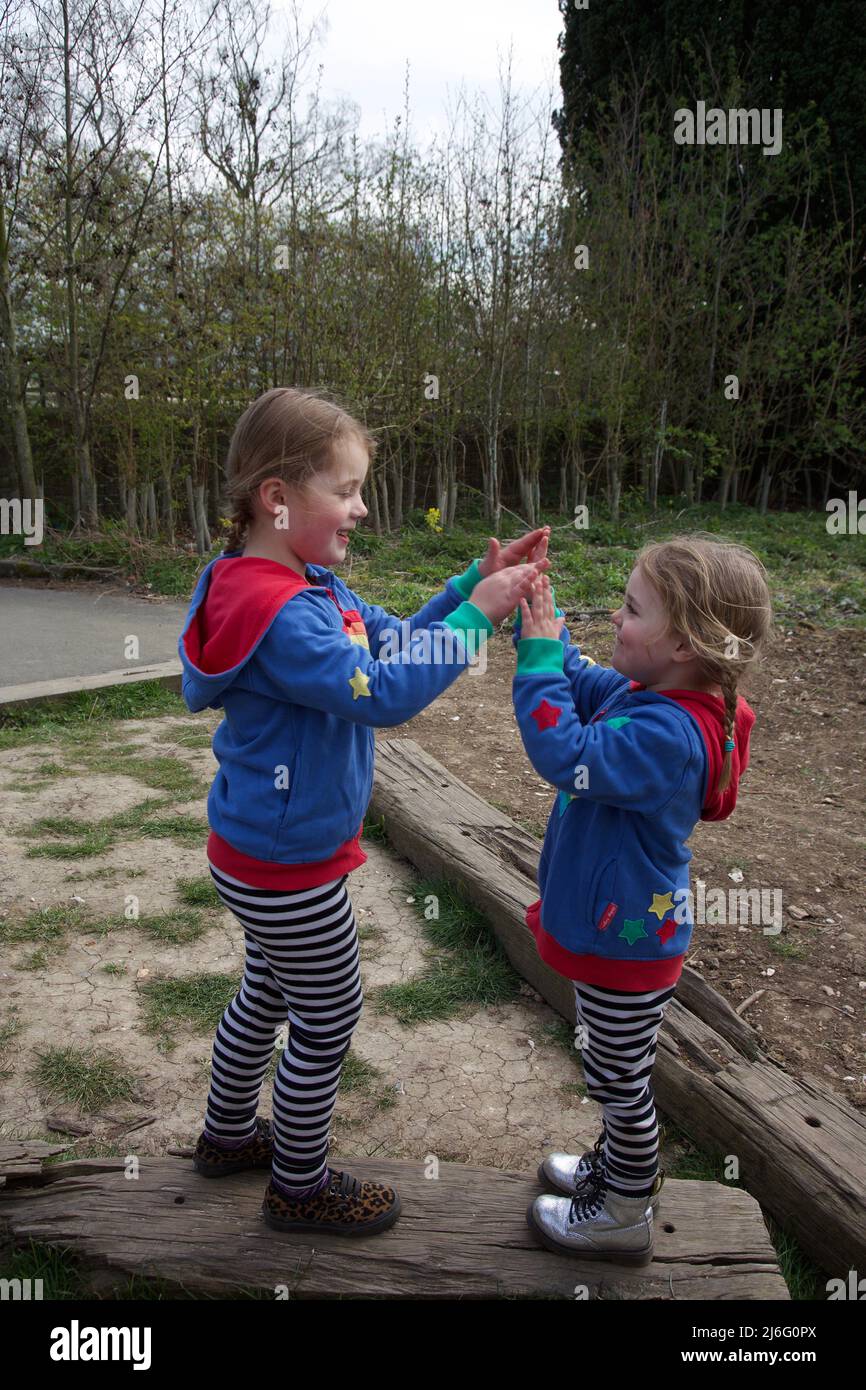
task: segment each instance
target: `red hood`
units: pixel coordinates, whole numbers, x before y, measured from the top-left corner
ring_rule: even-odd
[[[310,586],[309,581],[287,566],[263,558],[239,556],[235,558],[219,559],[214,563],[207,592],[197,609],[184,638],[186,654],[199,670],[207,674],[218,674],[231,669],[243,660],[267,629],[278,611],[297,592]]]
[[[701,819],[708,821],[722,820],[730,815],[736,804],[739,780],[749,765],[750,749],[750,733],[755,721],[755,713],[742,696],[738,696],[734,732],[735,747],[732,753],[731,778],[727,789],[722,793],[715,792],[724,758],[725,728],[725,707],[723,698],[706,692],[686,689],[669,689],[658,692],[677,701],[693,716],[701,729],[708,757],[707,799],[702,808]],[[643,689],[647,687],[631,681],[631,689]]]
[[[249,655],[284,604],[302,590],[317,586],[317,576],[305,577],[283,564],[258,557],[235,556],[217,559],[213,564],[207,589],[183,638],[184,650],[190,662],[203,674],[218,675],[233,669]],[[320,583],[342,615],[344,631],[351,635],[364,630],[361,615],[357,610],[341,609],[331,588]]]

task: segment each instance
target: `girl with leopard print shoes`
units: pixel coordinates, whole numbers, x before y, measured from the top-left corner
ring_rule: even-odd
[[[220,1176],[249,1167],[272,1170],[261,1213],[274,1229],[360,1236],[383,1231],[397,1219],[401,1205],[394,1187],[329,1168],[327,1157],[330,1128],[343,1064],[362,1006],[357,929],[347,886],[348,874],[367,861],[359,841],[373,783],[375,728],[403,724],[455,682],[548,561],[543,527],[499,550],[497,542],[411,617],[403,620],[363,601],[329,568],[344,561],[351,531],[368,514],[360,494],[377,443],[360,422],[318,392],[276,387],[254,401],[239,420],[230,443],[227,472],[232,525],[226,548],[199,577],[179,643],[183,697],[190,711],[221,707],[226,714],[212,741],[219,767],[208,797],[208,862],[217,893],[242,926],[246,950],[244,980],[216,1029],[204,1130],[193,1155],[202,1176]],[[260,1088],[273,1054],[275,1036],[288,1017],[290,1031],[274,1077],[272,1123],[256,1114]],[[408,659],[391,659],[395,639],[409,631]]]

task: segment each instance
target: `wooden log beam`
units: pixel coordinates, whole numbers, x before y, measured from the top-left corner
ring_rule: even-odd
[[[182,687],[182,666],[177,658],[165,662],[77,677],[64,677],[12,686],[0,687],[0,713],[8,713],[15,709],[50,701],[60,701],[83,692],[98,691],[149,681],[158,682],[166,688],[180,694]]]
[[[702,978],[686,966],[661,1026],[653,1086],[660,1108],[700,1145],[736,1159],[739,1180],[822,1268],[835,1277],[866,1266],[866,1117],[811,1076],[800,1081],[767,1056],[762,1037]],[[541,847],[538,840],[475,793],[411,739],[378,739],[376,773],[369,814],[383,818],[389,844],[425,875],[443,877],[458,884],[475,907],[484,914],[516,970],[567,1020],[576,1022],[572,984],[548,967],[539,957],[523,916],[527,906],[539,896],[536,873]]]
[[[746,1192],[716,1183],[666,1181],[651,1264],[633,1268],[606,1261],[584,1261],[545,1250],[529,1230],[524,1213],[541,1189],[533,1174],[442,1163],[433,1179],[426,1163],[328,1158],[333,1167],[346,1166],[355,1176],[393,1183],[401,1198],[401,1214],[391,1229],[365,1239],[274,1231],[264,1224],[260,1211],[267,1174],[251,1171],[209,1181],[196,1174],[189,1159],[141,1157],[137,1181],[127,1181],[124,1159],[85,1159],[46,1166],[37,1182],[20,1176],[30,1163],[8,1140],[0,1154],[0,1176],[10,1174],[0,1193],[0,1218],[14,1243],[23,1247],[30,1240],[71,1249],[106,1295],[107,1269],[118,1284],[131,1275],[162,1278],[192,1292],[229,1295],[244,1288],[266,1289],[289,1299],[365,1296],[392,1299],[484,1299],[526,1296],[575,1299],[575,1285],[585,1285],[587,1298],[786,1301],[790,1298],[757,1204]]]

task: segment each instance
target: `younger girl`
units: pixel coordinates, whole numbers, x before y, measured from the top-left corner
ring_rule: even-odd
[[[539,1179],[569,1196],[538,1196],[527,1211],[530,1227],[547,1248],[585,1258],[605,1258],[642,1264],[653,1258],[653,1216],[664,1175],[658,1173],[658,1131],[651,1078],[659,1026],[680,975],[693,930],[686,842],[698,820],[725,819],[734,808],[740,774],[747,768],[754,713],[737,691],[737,683],[770,635],[772,616],[765,570],[753,552],[739,545],[686,537],[646,546],[636,558],[623,605],[611,615],[616,632],[611,669],[597,666],[563,635],[546,574],[535,580],[531,610],[522,598],[512,699],[525,748],[534,767],[559,793],[548,823],[537,875],[541,896],[526,912],[541,957],[575,984],[577,1031],[589,1095],[603,1106],[604,1126],[593,1152],[549,1155],[539,1168]]]
[[[256,1166],[273,1169],[262,1208],[266,1223],[277,1228],[363,1235],[386,1228],[401,1208],[394,1189],[329,1170],[325,1157],[341,1067],[362,1007],[357,930],[346,886],[348,874],[367,860],[358,841],[373,782],[374,728],[405,723],[447,689],[548,562],[546,529],[538,529],[500,551],[497,543],[405,622],[362,600],[328,568],[344,560],[350,531],[368,513],[360,494],[376,443],[362,425],[338,406],[310,391],[276,387],[251,404],[234,429],[227,466],[234,522],[225,552],[207,566],[197,582],[179,644],[183,697],[190,711],[221,706],[226,714],[212,741],[219,767],[208,797],[208,859],[217,892],[245,929],[245,979],[217,1027],[204,1131],[193,1155],[197,1170],[209,1177]],[[273,1083],[273,1127],[256,1115],[258,1096],[278,1031],[288,1015],[290,1028]],[[394,659],[375,659],[384,639],[391,657],[396,636],[410,631],[409,648]]]

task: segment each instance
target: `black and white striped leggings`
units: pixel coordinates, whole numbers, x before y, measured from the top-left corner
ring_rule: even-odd
[[[621,991],[575,981],[576,1018],[576,1045],[580,1047],[588,1095],[603,1107],[605,1140],[602,1154],[607,1184],[613,1192],[626,1197],[649,1195],[658,1169],[658,1130],[651,1076],[656,1054],[657,1036],[666,1006],[677,986],[642,993]]]
[[[343,1061],[362,1010],[358,939],[353,909],[346,887],[347,875],[317,887],[300,890],[256,888],[209,865],[219,897],[243,925],[246,945],[245,973],[239,991],[223,1013],[213,1046],[211,1078],[204,1132],[219,1143],[238,1146],[253,1137],[261,1084],[273,1053],[275,1035],[289,1017],[288,1041],[280,1056],[273,1087],[273,1182],[291,1195],[310,1195],[328,1182],[328,1138]]]

